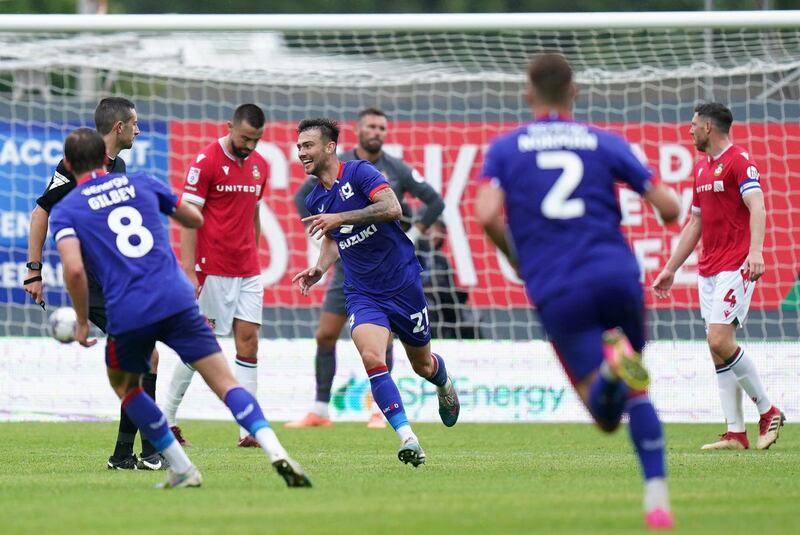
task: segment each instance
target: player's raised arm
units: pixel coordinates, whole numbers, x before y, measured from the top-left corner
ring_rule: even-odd
[[[332,230],[345,224],[362,225],[398,220],[402,214],[401,206],[395,194],[388,185],[377,192],[371,198],[372,204],[364,208],[347,212],[326,214],[316,214],[302,219],[303,223],[307,225],[308,233],[313,237],[323,236]]]

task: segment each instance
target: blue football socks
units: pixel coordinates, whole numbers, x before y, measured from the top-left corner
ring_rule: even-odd
[[[391,426],[396,430],[401,427],[409,425],[404,409],[402,400],[399,392],[388,370],[387,366],[381,366],[367,370],[370,382],[373,398]]]
[[[259,429],[271,427],[269,423],[264,416],[259,404],[255,398],[246,389],[241,386],[236,386],[228,391],[225,395],[224,402],[229,409],[240,426],[247,430],[254,437]]]
[[[664,478],[666,473],[664,449],[664,440],[661,423],[653,406],[647,394],[639,394],[629,399],[626,405],[626,410],[629,416],[629,433],[640,461],[644,477],[647,481],[653,478]]]

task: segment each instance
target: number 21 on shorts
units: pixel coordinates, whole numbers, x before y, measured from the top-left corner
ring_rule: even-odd
[[[414,322],[417,322],[412,332],[417,333],[423,332],[427,330],[429,326],[429,322],[427,306],[419,312],[410,315],[410,319]]]

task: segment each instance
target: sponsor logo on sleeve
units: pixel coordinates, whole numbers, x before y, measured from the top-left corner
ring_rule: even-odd
[[[69,179],[63,175],[56,171],[52,177],[50,185],[48,189],[52,190],[70,183]]]
[[[746,174],[749,179],[758,180],[760,179],[760,174],[758,170],[755,166],[751,165],[746,170]]]
[[[424,183],[425,179],[423,175],[419,173],[416,169],[412,168],[412,172],[411,173],[412,177],[416,182],[420,183]]]
[[[201,171],[200,168],[194,167],[190,167],[186,180],[188,184],[193,186],[197,184],[199,180]]]

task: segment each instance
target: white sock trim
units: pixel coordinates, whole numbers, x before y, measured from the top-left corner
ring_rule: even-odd
[[[416,439],[416,436],[412,430],[410,425],[403,425],[395,430],[395,431],[400,439],[402,445],[408,438],[412,438]]]
[[[288,454],[281,444],[273,429],[269,427],[265,427],[258,430],[255,435],[255,438],[270,459],[270,463],[280,459],[286,459]]]
[[[175,440],[167,447],[161,453],[168,461],[172,470],[182,474],[186,473],[191,469],[192,464],[187,454],[177,440]]]

